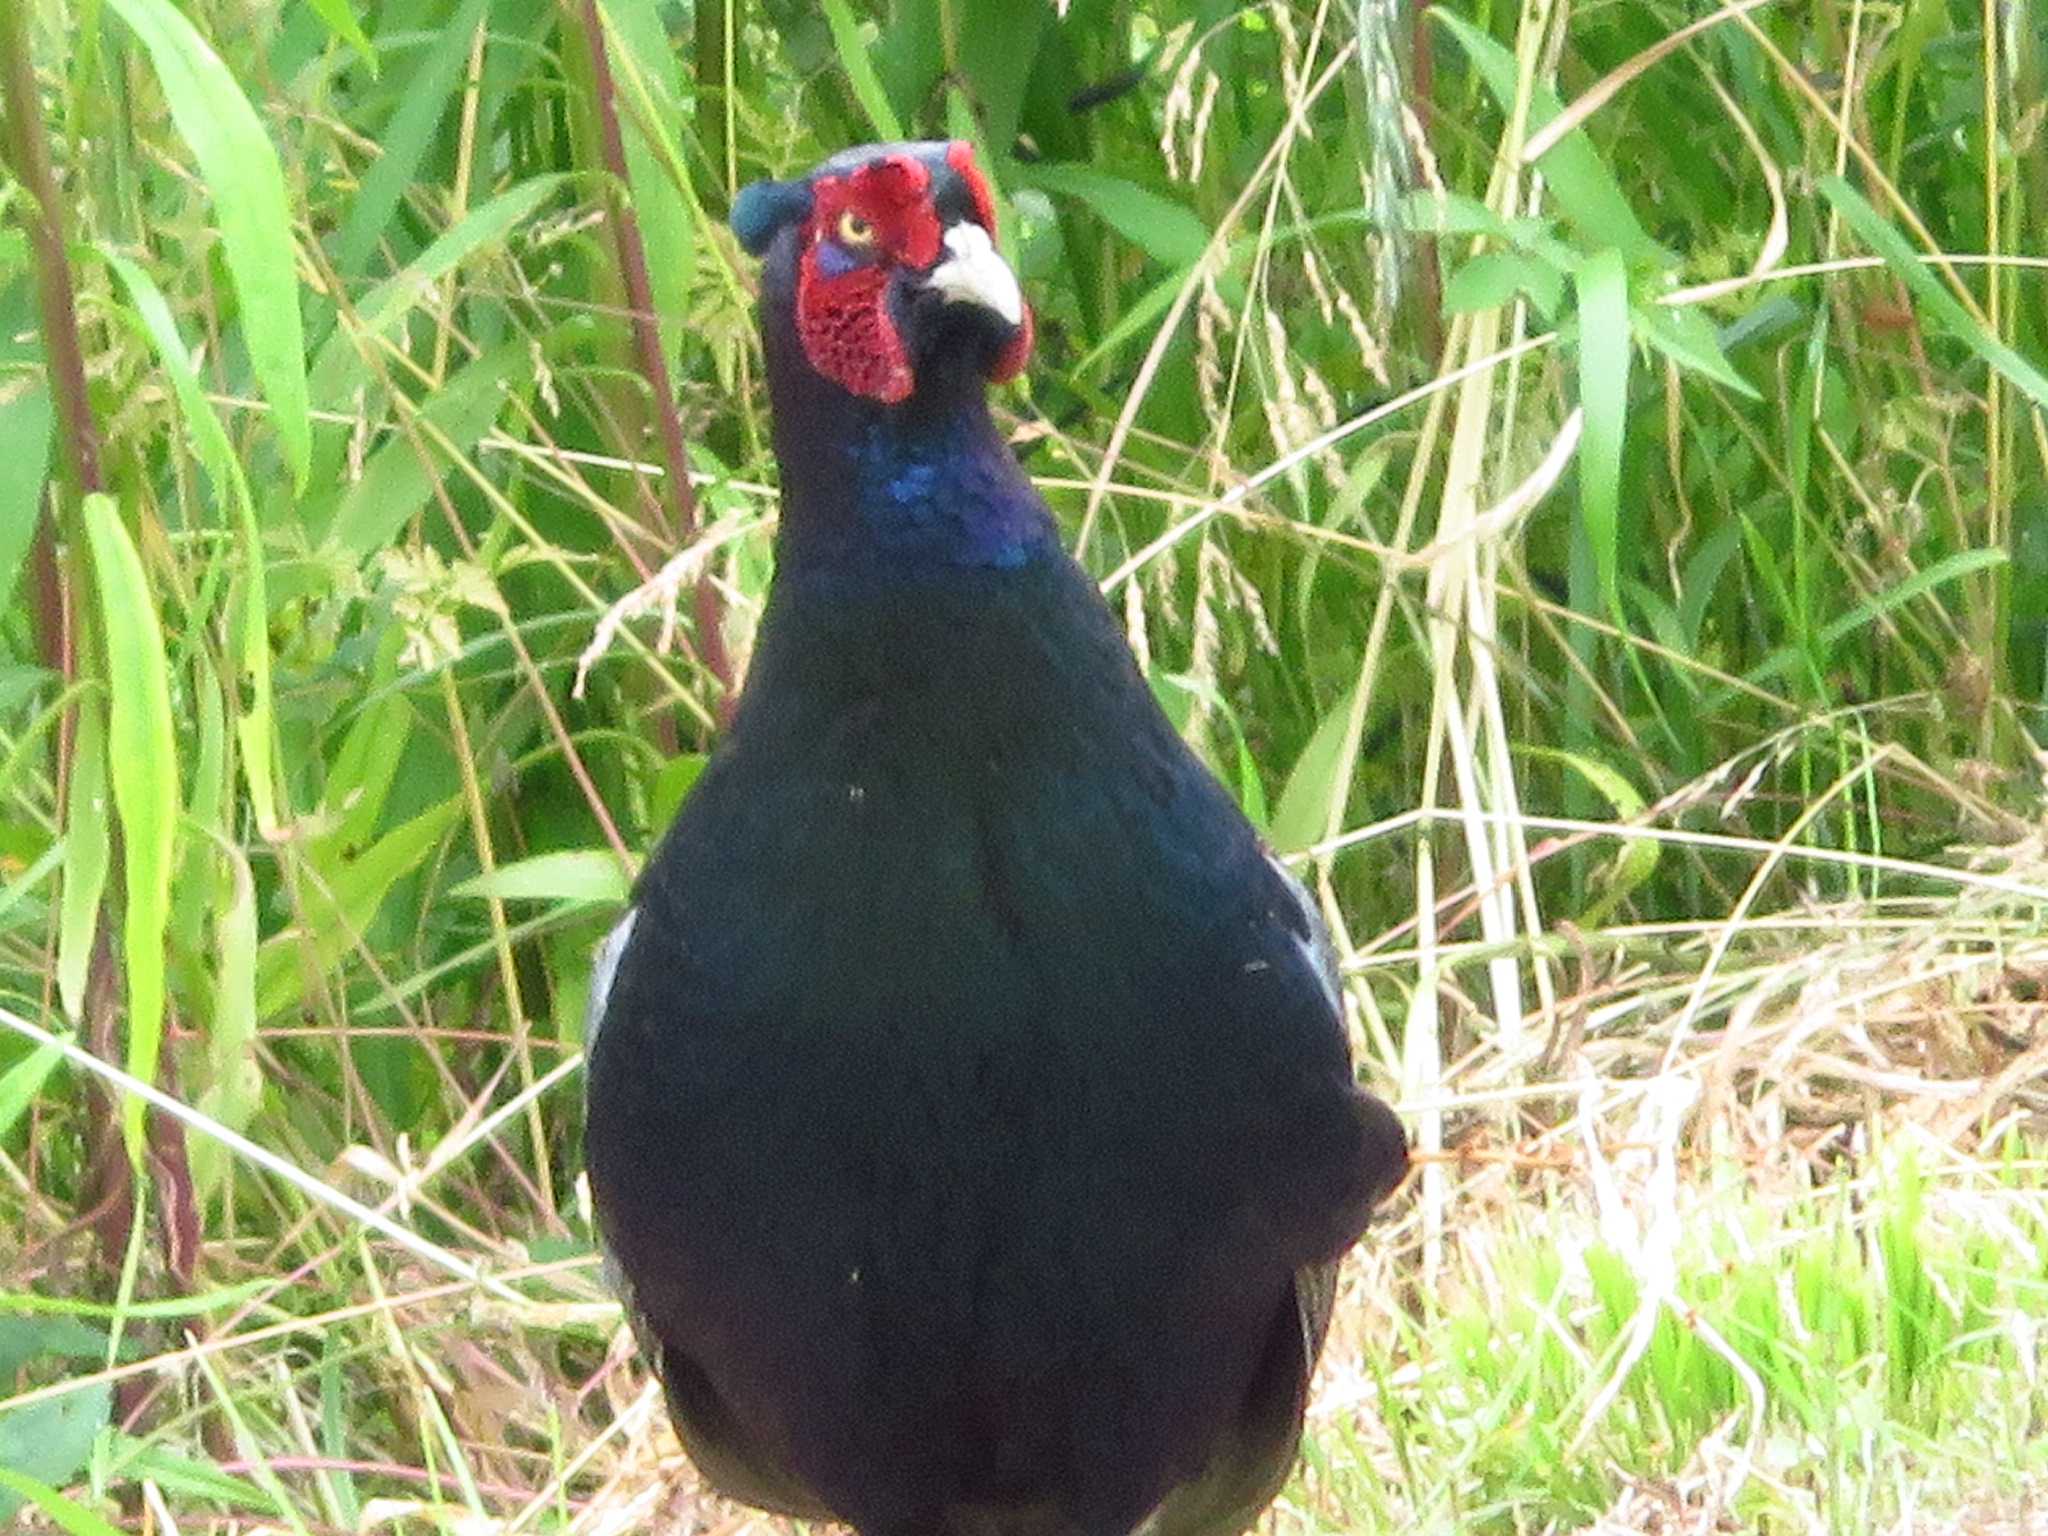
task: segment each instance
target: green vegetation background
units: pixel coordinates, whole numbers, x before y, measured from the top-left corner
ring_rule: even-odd
[[[2043,1297],[2040,713],[2048,687],[2048,12],[1998,0],[1443,5],[851,0],[21,0],[0,13],[0,1058],[0,1519],[104,1530],[587,1530],[710,1514],[663,1445],[596,1274],[579,1189],[578,1032],[592,946],[702,764],[769,580],[775,501],[745,261],[721,222],[736,187],[878,136],[975,141],[1038,320],[1038,359],[1000,408],[1174,714],[1281,851],[1302,856],[1341,932],[1365,1071],[1412,1115],[1425,1169],[1352,1273],[1303,1475],[1276,1518],[1288,1529],[1909,1529],[1925,1508],[1987,1529],[2041,1487]],[[169,1096],[150,1113],[78,1053]]]

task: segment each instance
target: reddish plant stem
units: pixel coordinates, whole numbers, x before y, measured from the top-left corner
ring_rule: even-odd
[[[595,113],[609,182],[610,219],[640,368],[652,395],[655,418],[660,438],[671,535],[685,543],[700,531],[699,511],[690,479],[687,450],[659,332],[642,237],[630,199],[630,184],[600,1],[583,0],[583,22],[593,84]],[[733,677],[722,635],[723,602],[708,573],[699,576],[693,593],[697,654],[720,686],[720,717],[728,716],[733,699]]]
[[[0,92],[5,98],[4,141],[0,145],[26,197],[19,205],[37,288],[44,363],[58,417],[58,471],[73,499],[104,490],[99,434],[91,409],[64,223],[64,205],[55,187],[31,55],[29,6],[0,0]],[[108,1281],[120,1275],[135,1216],[134,1180],[115,1107],[96,1078],[82,1087],[87,1119],[87,1168],[78,1195],[78,1210],[96,1235],[99,1269]],[[56,525],[62,498],[51,492],[31,550],[38,652],[44,663],[70,683],[78,673],[77,615],[63,580],[57,550]],[[150,1144],[159,1175],[165,1180],[164,1237],[180,1282],[189,1281],[198,1228],[191,1214],[183,1127],[158,1120],[151,1125]],[[107,914],[95,932],[86,987],[87,1045],[103,1059],[117,1063],[121,1056],[116,1019],[116,975]],[[75,741],[75,708],[59,724],[55,781],[58,806],[66,805]]]
[[[77,492],[88,493],[103,490],[97,428],[90,411],[82,353],[78,343],[75,295],[66,253],[62,205],[54,187],[29,48],[29,7],[0,5],[0,88],[6,99],[6,150],[17,180],[29,195],[21,210],[37,283],[45,361],[58,410],[63,470]]]

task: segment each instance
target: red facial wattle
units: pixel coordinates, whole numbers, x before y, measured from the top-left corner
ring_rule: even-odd
[[[948,165],[968,187],[977,221],[993,235],[996,229],[996,212],[991,190],[974,157],[973,146],[967,140],[954,140],[947,147],[946,158]]]
[[[1020,321],[987,373],[990,382],[998,385],[1010,382],[1021,374],[1028,363],[1033,347],[1035,330],[1032,312],[1027,302],[1022,312]]]
[[[819,373],[852,393],[886,403],[899,403],[913,392],[916,380],[911,358],[890,305],[891,280],[898,271],[920,274],[930,271],[945,253],[944,232],[935,204],[931,168],[913,155],[888,153],[843,174],[820,175],[811,183],[811,208],[798,268],[796,324],[806,354]],[[994,235],[995,202],[968,143],[956,140],[946,148],[946,167],[966,185],[975,222]],[[1021,374],[1031,352],[1033,329],[1029,307],[988,371],[991,382],[1003,383]]]
[[[900,335],[887,307],[888,272],[872,265],[827,278],[819,274],[816,247],[804,254],[798,282],[798,329],[806,353],[816,371],[851,393],[893,404],[910,396],[915,378]]]
[[[897,264],[930,265],[940,249],[940,225],[931,204],[929,171],[909,156],[890,156],[859,167],[848,176],[820,176],[813,185],[813,208],[799,271],[797,325],[806,352],[817,371],[853,393],[890,403],[907,398],[915,385],[910,360],[887,302],[891,268]],[[851,215],[872,233],[864,251],[849,251],[836,242],[842,222]]]

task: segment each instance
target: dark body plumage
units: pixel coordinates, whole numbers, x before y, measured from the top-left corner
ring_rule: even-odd
[[[929,314],[914,331],[918,390],[900,405],[856,398],[810,370],[791,323],[795,234],[785,230],[769,252],[762,306],[784,492],[777,575],[742,702],[728,734],[646,871],[606,967],[590,1064],[588,1158],[601,1227],[688,1449],[715,1485],[766,1508],[843,1518],[867,1533],[1125,1533],[1159,1508],[1161,1532],[1236,1532],[1270,1499],[1291,1465],[1308,1375],[1327,1320],[1329,1271],[1406,1163],[1398,1123],[1355,1085],[1316,920],[1235,807],[1162,716],[1094,585],[1072,561],[986,413],[971,317]]]

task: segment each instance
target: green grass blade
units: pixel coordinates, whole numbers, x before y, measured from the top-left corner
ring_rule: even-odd
[[[1541,168],[1559,208],[1591,245],[1616,247],[1634,265],[1671,266],[1671,254],[1647,234],[1616,180],[1583,128],[1566,134],[1542,159]],[[1513,112],[1520,72],[1516,58],[1497,41],[1444,7],[1433,7],[1429,16],[1444,26],[1460,44],[1503,112]],[[1530,132],[1541,128],[1562,112],[1562,103],[1552,90],[1540,83],[1531,85],[1526,125]]]
[[[420,433],[397,432],[369,459],[359,480],[345,490],[326,540],[349,557],[359,560],[386,546],[426,502],[450,465],[444,458],[437,434],[458,454],[470,453],[504,408],[507,392],[524,386],[533,374],[536,349],[528,340],[509,341],[463,368],[446,385],[429,396],[418,411]]]
[[[227,266],[240,304],[243,339],[296,482],[302,489],[310,468],[310,417],[295,255],[288,198],[277,152],[235,79],[197,30],[168,0],[110,0],[147,51],[177,127],[194,156],[213,201]]]
[[[1714,328],[1704,315],[1694,310],[1651,304],[1636,311],[1637,334],[1645,342],[1682,367],[1699,373],[1754,401],[1763,399],[1761,394],[1729,361]]]
[[[1827,176],[1818,182],[1822,193],[1869,247],[1879,255],[1941,329],[1964,344],[2040,406],[2048,409],[2048,374],[1984,329],[1946,288],[1902,236],[1853,187],[1839,177]]]
[[[1830,623],[1820,633],[1819,639],[1823,652],[1877,618],[1934,589],[1982,570],[2005,565],[2010,557],[2003,549],[1982,548],[1961,550],[1870,596]]]
[[[1117,232],[1169,267],[1187,267],[1199,259],[1208,245],[1210,232],[1197,216],[1182,204],[1118,176],[1080,165],[1033,165],[1017,169],[1013,178],[1021,184],[1080,201]]]
[[[9,473],[0,476],[0,610],[4,610],[10,602],[37,525],[47,473],[54,415],[48,388],[40,379],[31,379],[11,393],[0,392],[0,462],[9,466]]]
[[[55,1044],[39,1045],[0,1076],[0,1138],[8,1134],[40,1092],[62,1056],[61,1048]]]
[[[172,1320],[186,1319],[241,1306],[252,1297],[273,1289],[274,1279],[258,1278],[189,1295],[131,1301],[119,1306],[71,1296],[49,1296],[27,1291],[0,1291],[0,1317],[8,1314],[109,1319],[119,1316],[127,1319]],[[63,1042],[50,1042],[36,1048],[61,1057]]]
[[[1629,823],[1643,816],[1646,806],[1643,796],[1622,772],[1591,755],[1544,747],[1521,747],[1517,753],[1531,760],[1553,763],[1577,775],[1606,801],[1616,821]],[[1589,929],[1601,923],[1656,873],[1662,849],[1654,839],[1622,840],[1616,849],[1603,888],[1588,908],[1573,920]]]
[[[1190,274],[1188,269],[1180,269],[1161,280],[1131,302],[1124,312],[1085,356],[1075,364],[1072,373],[1077,378],[1090,374],[1115,357],[1120,350],[1134,339],[1152,330],[1172,306],[1180,290],[1186,285]]]
[[[212,1015],[205,1027],[207,1082],[196,1106],[215,1121],[238,1133],[246,1130],[262,1100],[264,1080],[257,1058],[256,966],[258,942],[255,884],[247,860],[238,847],[223,843],[220,853],[229,861],[232,893],[214,919],[218,964],[214,979]],[[196,1199],[203,1211],[232,1164],[229,1150],[214,1137],[197,1138],[188,1149]]]
[[[247,477],[202,386],[172,312],[155,280],[141,267],[108,247],[101,253],[127,292],[135,317],[170,381],[197,455],[218,499],[233,509],[242,564],[241,621],[239,627],[239,661],[247,686],[247,707],[236,720],[243,768],[258,826],[267,838],[278,831],[277,798],[272,779],[274,703],[267,624],[266,566],[261,534]]]
[[[822,7],[838,55],[854,94],[880,140],[895,141],[905,137],[901,124],[875,71],[857,23],[844,0],[822,0]]]
[[[1344,791],[1335,781],[1342,765],[1344,744],[1353,702],[1350,692],[1337,700],[1323,717],[1290,770],[1274,810],[1268,836],[1274,851],[1284,854],[1303,850],[1325,835],[1332,799]]]
[[[493,249],[574,179],[566,174],[548,174],[525,180],[475,208],[433,240],[399,272],[375,285],[357,306],[358,337],[385,336],[400,319],[423,301],[435,284],[473,256]],[[313,370],[316,381],[326,380],[341,359],[357,356],[357,339],[338,331],[322,348]]]
[[[1050,5],[1034,4],[992,8],[970,25],[957,27],[958,66],[969,82],[988,140],[1004,147],[1014,142],[1029,82],[1055,13]]]
[[[101,700],[94,695],[84,700],[77,717],[72,776],[67,795],[64,867],[60,911],[57,976],[60,1002],[66,1017],[76,1023],[82,1016],[84,993],[109,867],[106,724]]]
[[[329,969],[360,940],[395,881],[418,868],[435,844],[454,826],[464,809],[459,799],[450,798],[394,828],[328,880],[306,909],[307,928],[291,927],[273,935],[258,947],[256,989],[258,1017],[269,1019],[298,999],[307,969]],[[303,966],[301,949],[310,944],[313,956]]]
[[[609,849],[566,849],[539,854],[503,865],[453,886],[448,893],[455,897],[615,903],[627,900],[630,884],[615,855]]]
[[[99,1515],[37,1479],[0,1465],[0,1490],[17,1502],[24,1501],[34,1505],[59,1529],[71,1536],[123,1536],[122,1532]]]
[[[238,496],[247,499],[246,485],[228,437],[204,392],[171,309],[155,279],[139,265],[110,247],[102,247],[100,253],[126,292],[137,327],[148,340],[171,385],[197,457],[217,497],[225,504]]]
[[[463,0],[461,7],[442,24],[430,48],[420,58],[402,94],[401,103],[380,139],[380,155],[363,176],[336,245],[336,263],[345,277],[362,274],[408,188],[416,184],[428,152],[440,133],[444,115],[452,102],[488,0]]]
[[[7,879],[0,886],[0,929],[22,926],[43,916],[41,912],[24,911],[17,917],[16,908],[23,906],[61,864],[66,851],[66,839],[59,837],[51,843],[31,865],[17,874],[10,871]]]
[[[1618,564],[1621,471],[1631,350],[1626,272],[1619,251],[1605,250],[1586,259],[1577,271],[1580,326],[1579,365],[1580,400],[1586,418],[1580,453],[1581,512],[1603,599],[1611,616],[1619,617]]]
[[[125,910],[123,952],[128,1001],[127,1070],[142,1082],[155,1081],[164,1028],[165,980],[164,940],[168,923],[175,834],[180,798],[166,654],[168,649],[143,563],[110,496],[87,496],[83,508],[104,635],[110,699],[108,730],[110,780],[121,823]],[[144,1106],[132,1097],[124,1103],[124,1131],[132,1158],[140,1159]]]
[[[108,1472],[155,1483],[162,1492],[177,1498],[240,1510],[263,1516],[274,1514],[274,1503],[265,1491],[250,1481],[218,1472],[211,1461],[181,1455],[178,1451],[159,1442],[115,1434]],[[357,1529],[353,1521],[346,1528]]]
[[[373,79],[379,74],[380,57],[356,18],[347,0],[308,0],[309,7],[327,26],[334,35],[353,49],[368,68]]]

